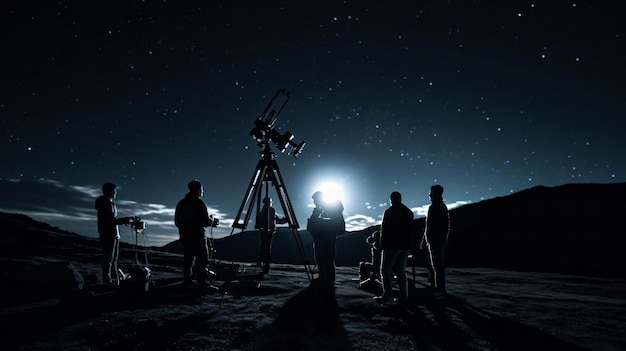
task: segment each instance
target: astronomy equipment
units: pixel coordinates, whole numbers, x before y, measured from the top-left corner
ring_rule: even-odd
[[[219,225],[219,219],[214,217],[211,217],[211,221],[212,221],[210,225],[211,228],[216,227]]]
[[[130,227],[134,227],[136,232],[139,231],[144,230],[145,228],[145,222],[141,221],[141,218],[137,216],[132,216],[134,217],[130,217],[130,222],[128,223],[132,226]]]
[[[139,216],[134,216],[129,219],[129,224],[134,231],[135,236],[134,247],[134,261],[129,272],[126,273],[118,268],[118,274],[121,278],[120,283],[120,289],[135,293],[147,292],[153,282],[152,277],[152,272],[149,266],[147,253],[148,247],[145,232],[145,223]],[[142,236],[143,241],[144,263],[139,260],[138,253],[138,236]]]
[[[268,198],[270,184],[274,187],[285,217],[293,235],[296,245],[303,260],[304,266],[309,280],[312,280],[312,274],[305,258],[305,252],[298,231],[300,226],[298,222],[290,199],[276,160],[276,154],[271,149],[271,143],[281,152],[288,150],[295,157],[302,152],[305,142],[303,140],[299,145],[292,141],[294,136],[291,132],[279,133],[274,128],[278,116],[290,98],[288,90],[279,89],[263,111],[254,122],[254,127],[249,134],[257,141],[257,145],[263,150],[259,152],[262,158],[258,162],[232,226],[233,230],[237,228],[243,230],[247,228],[252,213],[258,214],[262,206],[262,198]],[[253,212],[256,203],[257,212]]]
[[[290,98],[289,92],[284,89],[279,89],[263,111],[254,122],[255,127],[250,131],[249,135],[256,141],[258,146],[264,148],[271,142],[277,147],[280,152],[284,152],[285,150],[289,149],[288,153],[290,153],[297,158],[306,144],[303,140],[299,145],[292,141],[294,135],[288,131],[282,134],[274,129],[274,125],[280,113]]]

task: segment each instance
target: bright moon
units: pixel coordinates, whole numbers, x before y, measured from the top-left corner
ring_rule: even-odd
[[[342,189],[340,185],[334,182],[326,182],[317,187],[317,190],[323,192],[324,196],[324,201],[329,202],[339,200],[343,202],[344,194]]]

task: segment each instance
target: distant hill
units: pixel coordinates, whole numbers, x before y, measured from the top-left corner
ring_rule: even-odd
[[[626,183],[610,184],[574,184],[552,187],[538,186],[509,195],[467,205],[451,210],[451,233],[446,257],[449,267],[488,267],[524,271],[552,272],[594,276],[626,278]],[[337,241],[337,264],[355,266],[361,261],[370,261],[369,248],[364,239],[380,227],[374,226],[358,232],[351,232],[339,237]],[[245,232],[214,241],[219,258],[252,261],[256,260],[258,245],[258,232]],[[281,228],[275,236],[273,244],[273,261],[283,263],[303,263],[290,230]],[[305,231],[300,231],[300,236],[308,263],[313,261],[311,236]],[[416,244],[423,233],[425,218],[415,219]],[[160,249],[179,253],[183,250],[178,242],[173,242]]]
[[[446,259],[449,267],[487,267],[511,270],[561,273],[602,277],[626,278],[626,183],[608,184],[574,184],[552,187],[538,186],[509,195],[467,205],[451,210],[451,230]],[[0,213],[0,235],[3,240],[0,251],[4,255],[29,254],[45,256],[46,250],[61,247],[68,251],[77,246],[94,254],[100,253],[97,240],[72,233],[33,220],[26,215]],[[308,232],[301,230],[296,238],[289,229],[280,228],[273,241],[273,261],[277,263],[313,263],[312,239]],[[214,241],[218,259],[248,262],[256,261],[259,240],[257,232],[244,232]],[[380,227],[374,226],[361,231],[347,233],[337,238],[337,265],[356,266],[358,261],[370,261],[369,247],[365,242],[365,238]],[[180,243],[176,241],[161,247],[153,247],[152,251],[183,253]],[[425,218],[415,219],[415,243],[419,242],[424,226]],[[419,262],[423,260],[422,253],[415,252]],[[130,250],[132,245],[122,244],[122,248]],[[304,251],[299,252],[298,241]]]
[[[79,246],[82,253],[87,253],[100,254],[100,248],[99,240],[74,233],[52,226],[46,223],[37,221],[25,215],[21,214],[8,213],[0,211],[0,238],[2,238],[2,243],[0,246],[0,254],[5,256],[40,255],[45,257],[47,253],[61,249],[64,250],[77,250]],[[124,243],[120,243],[120,248],[126,249],[130,249],[131,245]]]
[[[584,275],[626,278],[626,183],[609,184],[574,184],[552,187],[539,186],[506,196],[483,201],[451,210],[451,231],[447,257],[449,264],[453,266],[477,266],[519,270],[566,273]]]
[[[0,245],[0,251],[3,255],[18,254],[24,251],[32,252],[35,250],[45,249],[48,245],[54,245],[61,242],[65,243],[70,241],[79,240],[91,240],[97,243],[97,240],[88,238],[51,226],[47,223],[39,222],[25,215],[0,212],[0,236],[2,239],[2,245]]]

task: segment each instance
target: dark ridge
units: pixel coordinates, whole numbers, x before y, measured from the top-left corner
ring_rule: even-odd
[[[599,277],[626,278],[626,222],[623,217],[626,212],[626,183],[607,184],[571,184],[553,187],[538,186],[509,195],[462,206],[451,210],[451,230],[446,259],[449,267],[485,267],[511,270],[561,273]],[[0,212],[0,234],[4,241],[0,249],[4,256],[44,251],[51,246],[65,246],[68,251],[77,245],[95,252],[99,250],[97,239],[88,238],[33,220],[27,216]],[[295,233],[285,228],[280,228],[273,240],[272,258],[275,263],[313,264],[312,237],[304,230]],[[217,258],[229,261],[255,262],[258,252],[258,232],[248,231],[213,240]],[[337,266],[357,266],[360,261],[370,261],[369,247],[364,239],[379,227],[373,226],[360,231],[348,232],[337,238]],[[177,240],[162,247],[155,247],[150,250],[179,254],[183,251]],[[419,241],[424,227],[425,218],[417,218],[415,222],[415,247]],[[419,262],[421,253],[415,250]]]

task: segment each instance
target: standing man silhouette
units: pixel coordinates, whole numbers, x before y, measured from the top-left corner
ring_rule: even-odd
[[[184,254],[183,279],[183,285],[192,285],[193,269],[195,264],[198,285],[202,288],[207,287],[208,251],[205,227],[217,226],[217,219],[209,216],[206,204],[200,199],[204,193],[203,187],[200,181],[194,179],[188,183],[188,187],[189,191],[182,200],[178,202],[175,212],[175,224],[179,230],[180,240],[183,246]]]
[[[414,216],[413,212],[402,203],[401,193],[395,191],[390,194],[390,200],[391,206],[384,211],[380,232],[380,243],[382,251],[382,260],[381,273],[383,280],[383,295],[374,297],[374,299],[385,305],[393,304],[394,300],[392,290],[392,284],[394,273],[397,277],[400,293],[397,301],[401,303],[407,302],[408,298],[408,285],[406,273],[406,266],[411,243],[411,238],[413,231],[413,220]]]
[[[257,215],[256,219],[255,228],[259,230],[260,234],[260,239],[259,258],[258,256],[257,264],[262,267],[263,273],[268,273],[269,271],[271,259],[271,248],[273,235],[276,233],[276,224],[283,224],[288,222],[287,218],[283,217],[282,219],[277,216],[275,210],[272,206],[272,199],[266,196],[263,200],[263,206]]]
[[[444,189],[440,184],[431,186],[429,195],[431,202],[427,214],[425,231],[420,244],[421,248],[426,247],[428,251],[430,262],[430,280],[433,291],[434,297],[439,299],[445,297],[446,292],[445,263],[444,255],[449,235],[450,225],[448,210],[443,200],[443,193]]]
[[[336,245],[335,247],[336,236],[345,232],[345,224],[343,216],[343,204],[338,200],[331,202],[324,201],[322,192],[318,191],[313,194],[312,198],[316,207],[314,208],[311,216],[308,221],[307,229],[313,237],[315,261],[318,268],[319,282],[323,289],[330,291],[334,294]]]
[[[113,183],[107,182],[102,185],[102,190],[103,194],[96,199],[95,204],[95,208],[97,211],[97,224],[100,242],[103,250],[102,271],[102,282],[106,285],[119,285],[119,278],[117,265],[119,254],[119,242],[120,236],[118,226],[120,224],[127,224],[131,221],[129,217],[117,218],[117,209],[114,200],[117,195],[117,186]],[[114,271],[115,279],[111,276]]]

